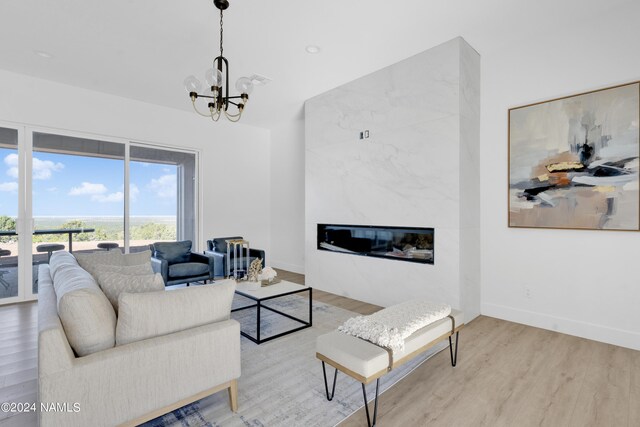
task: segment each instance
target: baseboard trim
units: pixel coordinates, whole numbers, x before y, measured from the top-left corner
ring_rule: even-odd
[[[304,266],[300,266],[284,262],[273,260],[270,264],[272,267],[292,272],[300,274],[304,274]]]
[[[539,313],[495,304],[483,303],[481,306],[481,314],[484,315],[518,323],[588,339],[628,348],[636,350],[640,350],[640,333],[628,330],[609,327],[562,317]]]

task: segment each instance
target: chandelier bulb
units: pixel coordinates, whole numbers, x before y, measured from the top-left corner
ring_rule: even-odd
[[[210,87],[220,87],[222,86],[223,78],[221,71],[216,69],[210,68],[205,72],[205,80]]]
[[[200,92],[202,87],[201,83],[195,76],[191,75],[185,78],[183,83],[186,91],[189,93],[190,97],[193,97],[192,93],[196,93]]]
[[[246,94],[247,95],[251,94],[251,93],[253,89],[253,83],[249,78],[245,77],[240,77],[237,81],[235,86],[238,91],[242,94]]]

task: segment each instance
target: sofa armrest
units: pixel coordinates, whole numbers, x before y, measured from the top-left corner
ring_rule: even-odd
[[[151,257],[151,266],[154,273],[160,273],[162,276],[165,283],[165,286],[168,281],[168,263],[166,260],[153,257]]]
[[[198,327],[171,334],[119,346],[76,359],[71,369],[39,377],[39,401],[44,402],[77,402],[80,406],[80,412],[43,412],[39,414],[41,426],[108,426],[119,425],[235,379],[240,376],[240,326],[235,320],[227,320]]]
[[[212,260],[213,264],[213,278],[220,277],[225,277],[226,273],[226,254],[214,251],[206,250],[203,254],[208,257]]]

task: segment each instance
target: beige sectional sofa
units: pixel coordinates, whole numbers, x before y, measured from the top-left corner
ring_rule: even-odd
[[[39,411],[39,422],[42,427],[57,426],[93,426],[136,425],[211,394],[228,389],[232,411],[237,409],[237,379],[240,375],[240,325],[229,317],[235,284],[231,281],[186,289],[120,294],[118,314],[112,317],[107,300],[96,281],[67,254],[62,253],[52,258],[51,265],[39,266],[38,335],[38,357],[39,401],[45,405],[66,404],[66,411]]]

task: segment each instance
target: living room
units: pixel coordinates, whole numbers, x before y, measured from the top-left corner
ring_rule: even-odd
[[[286,331],[289,324],[270,312],[254,330],[255,311],[245,310],[225,314],[239,322],[240,363],[235,413],[224,390],[190,399],[205,390],[179,395],[189,373],[180,371],[163,382],[177,397],[139,415],[133,407],[108,409],[133,415],[125,419],[100,415],[92,425],[111,425],[143,420],[151,425],[364,425],[377,415],[379,425],[640,425],[640,289],[636,286],[639,216],[637,179],[638,123],[637,83],[640,58],[634,54],[640,33],[636,24],[640,3],[630,0],[603,2],[407,2],[400,5],[359,1],[335,6],[320,2],[232,0],[224,13],[224,55],[228,60],[229,96],[241,95],[235,80],[246,75],[254,83],[237,124],[223,116],[216,122],[196,114],[182,81],[192,74],[205,86],[204,72],[220,53],[221,12],[211,0],[180,2],[17,2],[0,6],[0,155],[0,214],[15,221],[1,238],[0,282],[0,401],[16,404],[13,412],[0,413],[0,425],[48,425],[70,425],[52,412],[18,410],[17,403],[39,403],[39,371],[49,366],[38,354],[38,287],[46,286],[39,269],[66,252],[107,254],[97,243],[115,242],[124,253],[141,254],[154,242],[191,240],[190,252],[223,262],[209,280],[166,287],[184,293],[213,292],[235,270],[248,276],[250,265],[231,267],[226,249],[238,244],[262,250],[263,265],[277,270],[277,280],[303,285],[310,292],[291,295],[279,310],[301,318],[304,328],[258,345],[245,335]],[[636,150],[621,174],[637,181],[593,186],[583,170],[566,172],[589,156],[576,144],[575,157],[549,161],[565,175],[579,174],[578,185],[539,192],[551,171],[526,178],[538,187],[522,187],[518,167],[533,157],[519,131],[537,130],[529,141],[541,141],[556,118],[529,126],[539,115],[536,105],[557,112],[561,102],[574,105],[592,94],[615,100],[603,117],[631,117],[626,125]],[[465,315],[458,353],[455,326],[445,338],[381,377],[379,398],[375,378],[364,387],[321,348],[319,339],[351,319],[417,299],[446,304]],[[584,206],[597,206],[588,215],[541,215],[566,204],[545,195],[578,193]],[[174,235],[142,234],[140,218],[169,217]],[[419,238],[376,253],[384,237],[400,233]],[[101,224],[85,222],[100,215],[118,218],[118,230],[100,236]],[[610,148],[618,142],[614,118],[597,128]],[[80,404],[79,420],[97,405],[65,400],[49,389],[50,403]],[[45,239],[38,234],[60,225],[42,221],[65,216],[61,233]],[[194,317],[200,302],[192,302],[182,316],[169,309],[166,316]],[[81,356],[72,344],[73,366],[100,354]],[[114,402],[100,387],[88,387],[106,402]],[[151,392],[132,400],[132,405],[159,397]],[[168,188],[173,199],[166,209],[160,190]],[[64,247],[48,253],[35,247],[54,243]],[[207,97],[194,99],[200,112],[207,111]],[[50,180],[36,174],[48,160]],[[336,367],[335,399],[328,400]],[[249,281],[240,279],[234,289],[245,289]],[[168,185],[161,176],[180,176]],[[629,88],[636,98],[615,91]]]

